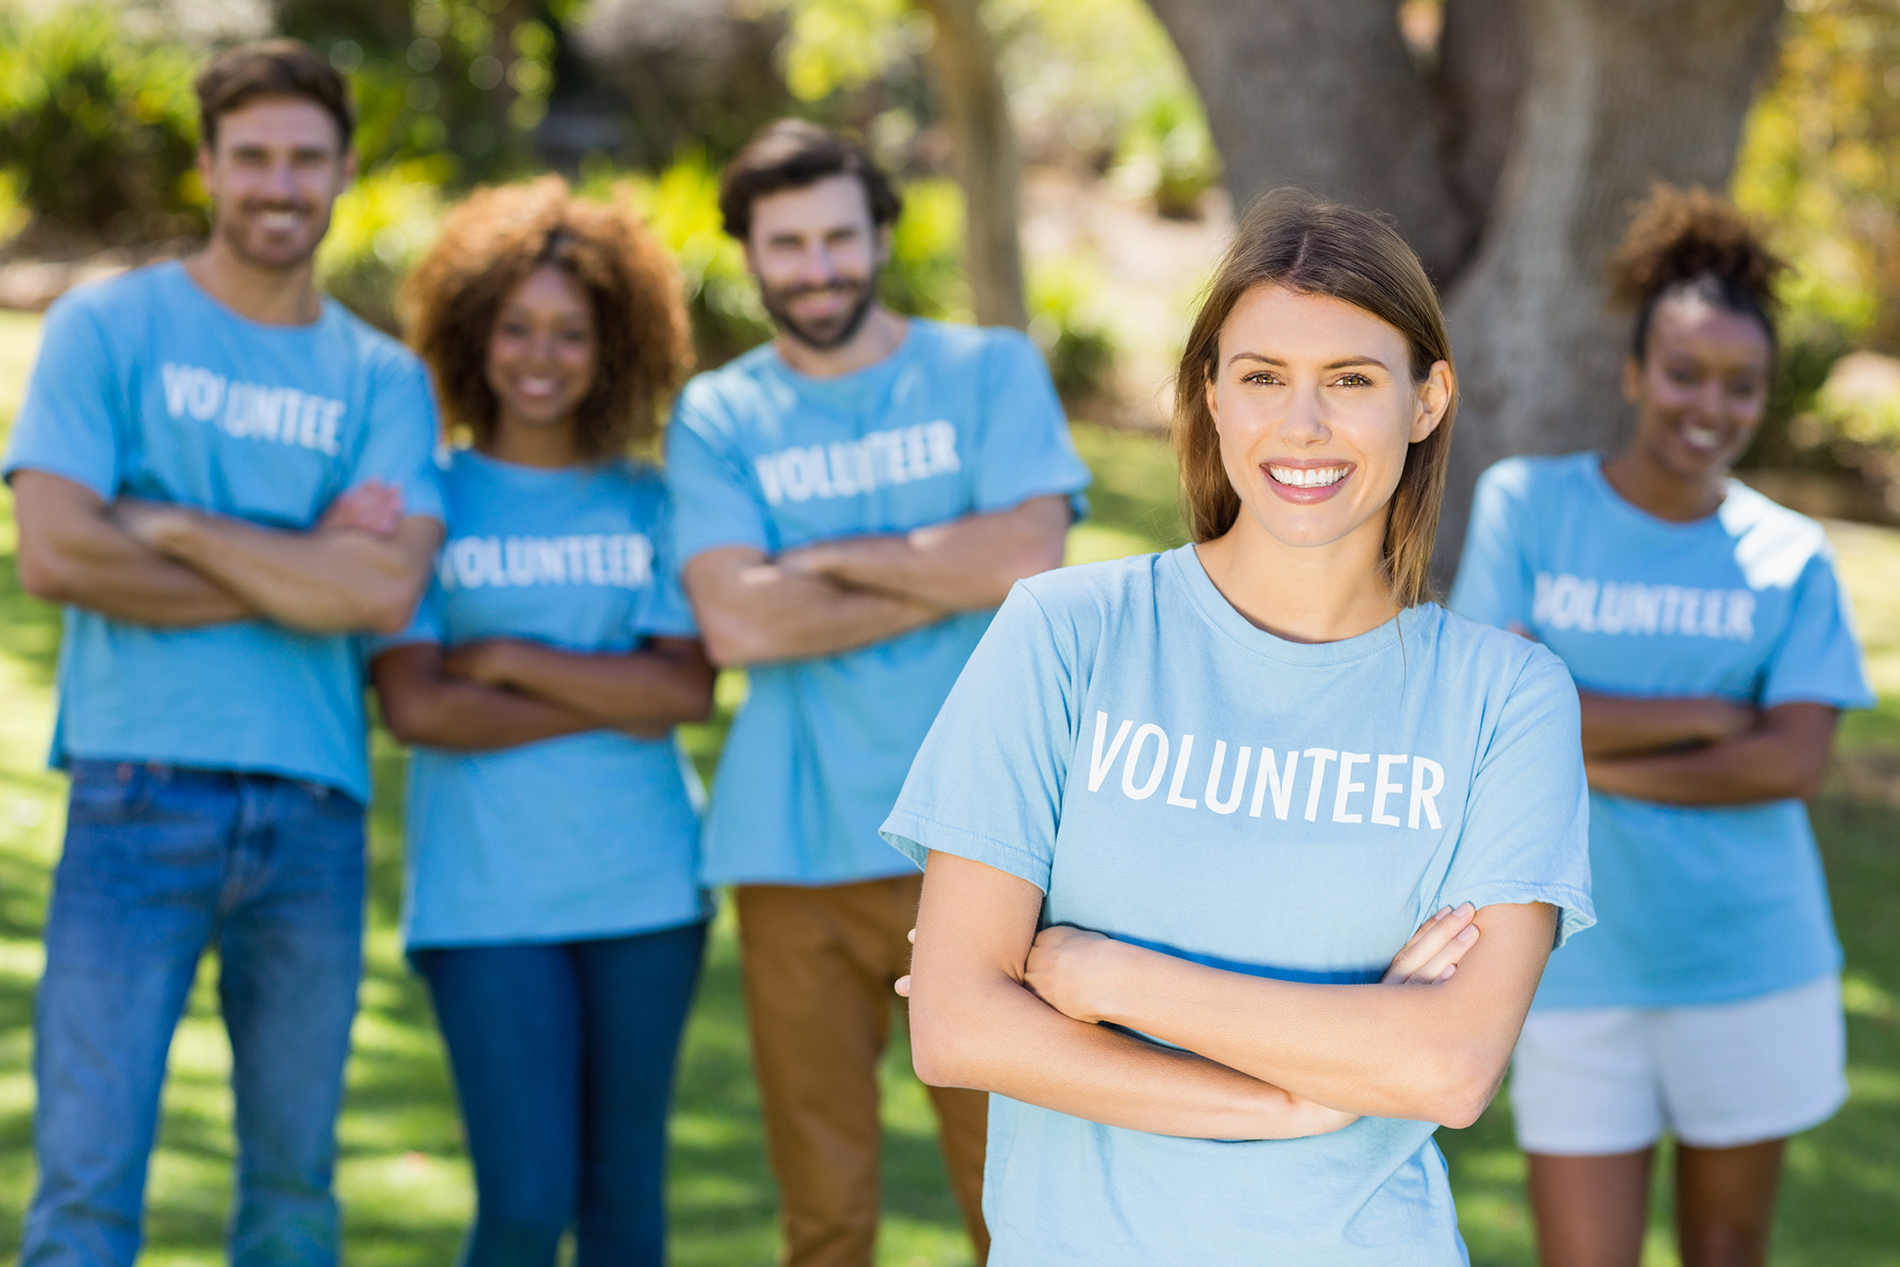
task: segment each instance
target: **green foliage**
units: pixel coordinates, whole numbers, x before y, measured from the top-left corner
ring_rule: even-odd
[[[432,242],[444,206],[440,186],[453,165],[444,157],[391,162],[363,176],[336,201],[330,229],[318,253],[317,268],[319,285],[366,320],[393,334],[400,332],[394,301],[401,279]]]
[[[1059,394],[1073,408],[1105,393],[1118,351],[1105,315],[1099,309],[1099,284],[1092,270],[1079,258],[1046,263],[1032,270],[1026,292],[1030,317],[1029,332],[1043,351]]]
[[[1153,198],[1159,214],[1174,218],[1192,218],[1198,215],[1200,198],[1220,177],[1221,168],[1199,99],[1185,84],[1174,90],[1153,97],[1129,123],[1122,137],[1113,178],[1128,191]]]
[[[963,269],[964,196],[958,184],[945,178],[930,178],[909,183],[903,190],[904,210],[893,230],[891,259],[884,273],[882,298],[894,311],[941,320],[970,322],[973,310],[968,281]]]
[[[197,136],[196,105],[190,86],[194,59],[178,46],[139,41],[126,29],[118,9],[101,3],[50,7],[34,18],[11,12],[0,17],[0,163],[25,209],[75,234],[112,241],[147,239],[191,231],[201,224],[202,197],[191,169]]]

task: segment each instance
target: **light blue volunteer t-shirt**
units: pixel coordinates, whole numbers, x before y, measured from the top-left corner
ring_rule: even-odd
[[[674,741],[596,730],[498,750],[470,752],[415,748],[410,767],[406,824],[405,944],[413,948],[622,936],[692,923],[711,913],[695,877],[698,816],[692,800],[697,784]],[[697,636],[666,546],[666,490],[657,470],[632,460],[556,471],[508,464],[463,448],[449,454],[443,480],[450,529],[432,586],[412,627],[377,650],[420,641],[455,645],[486,638],[520,638],[587,653],[632,651],[648,638]]]
[[[1078,494],[1089,482],[1039,352],[1016,331],[970,328],[912,319],[904,343],[887,359],[851,375],[820,381],[791,371],[768,344],[688,384],[668,432],[668,469],[681,560],[721,546],[751,546],[771,555],[815,540],[905,531],[975,513],[1005,510],[1037,495]],[[971,612],[850,653],[750,668],[750,692],[731,729],[716,778],[702,846],[707,883],[839,884],[890,876],[908,870],[877,836],[921,739],[993,613]]]
[[[1220,595],[1191,548],[1045,573],[1015,586],[932,727],[882,833],[920,865],[930,849],[973,859],[1027,880],[1045,891],[1044,922],[1073,925],[1223,969],[1304,982],[1373,983],[1427,914],[1443,905],[1548,902],[1561,908],[1559,940],[1592,922],[1586,854],[1586,803],[1575,690],[1557,657],[1531,643],[1424,605],[1364,635],[1323,645],[1286,642],[1253,626]],[[1206,1141],[1113,1128],[992,1094],[984,1198],[994,1266],[1458,1264],[1466,1260],[1432,1124],[1367,1117],[1334,1134],[1289,1141]]]
[[[1874,702],[1821,526],[1734,481],[1716,514],[1685,525],[1656,518],[1628,503],[1608,485],[1595,452],[1553,458],[1512,458],[1492,466],[1479,481],[1451,606],[1464,615],[1496,625],[1520,624],[1563,659],[1582,690],[1635,697],[1716,695],[1765,707],[1796,701],[1865,708]],[[1591,858],[1601,925],[1573,951],[1553,960],[1537,996],[1537,1007],[1680,1006],[1752,998],[1814,980],[1841,966],[1821,865],[1805,807],[1795,799],[1722,807],[1675,806],[1592,792]]]
[[[178,262],[167,262],[78,289],[53,304],[44,322],[41,348],[1,471],[46,471],[86,486],[106,500],[128,496],[187,505],[280,529],[308,530],[341,492],[374,478],[400,487],[405,515],[442,517],[434,469],[435,411],[422,365],[406,350],[327,299],[316,323],[290,327],[261,324],[237,315],[201,291]],[[59,704],[52,759],[126,759],[279,774],[339,787],[362,801],[369,797],[361,657],[355,637],[302,633],[261,621],[162,630],[67,607],[59,663]]]

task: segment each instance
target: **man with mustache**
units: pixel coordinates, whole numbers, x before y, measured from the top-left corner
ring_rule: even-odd
[[[356,166],[348,89],[326,60],[292,40],[234,48],[205,65],[195,81],[203,122],[197,170],[214,208],[210,243],[197,254],[74,291],[53,305],[3,470],[17,500],[19,574],[28,592],[66,606],[53,760],[73,777],[67,832],[45,925],[46,965],[35,1005],[37,1191],[24,1223],[23,1265],[131,1264],[139,1249],[144,1184],[169,1044],[206,945],[218,948],[220,1001],[232,1047],[238,1183],[227,1248],[236,1265],[333,1265],[338,1259],[338,1212],[331,1191],[337,1115],[360,970],[367,765],[359,632],[401,630],[417,603],[443,530],[433,474],[434,413],[425,375],[412,355],[316,292],[311,260]]]
[[[900,317],[878,302],[877,273],[887,261],[900,200],[863,150],[814,125],[789,119],[767,126],[725,169],[720,199],[726,230],[740,240],[778,337],[686,387],[668,435],[668,465],[684,579],[712,660],[749,671],[749,693],[726,742],[701,845],[704,882],[735,885],[746,998],[770,1160],[778,1180],[788,1267],[869,1267],[879,1211],[878,1061],[889,1035],[893,984],[905,971],[921,879],[877,834],[920,742],[996,608],[1016,580],[1058,565],[1087,480],[1041,356],[1023,335]],[[952,1185],[981,1260],[988,1247],[980,1210],[985,1096],[932,1088]]]

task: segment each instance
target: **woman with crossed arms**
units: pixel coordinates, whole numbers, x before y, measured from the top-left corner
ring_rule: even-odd
[[[1452,606],[1459,612],[1536,637],[1564,659],[1582,690],[1582,738],[1591,790],[1590,848],[1603,924],[1543,982],[1514,1063],[1512,1097],[1520,1145],[1530,1154],[1530,1192],[1546,1267],[1635,1267],[1643,1252],[1654,1147],[1667,1129],[1676,1135],[1677,1238],[1686,1267],[1765,1262],[1785,1138],[1829,1118],[1847,1096],[1839,950],[1806,807],[1826,771],[1838,710],[1874,703],[1823,530],[1728,476],[1762,419],[1774,370],[1773,280],[1782,267],[1733,205],[1705,192],[1661,188],[1637,215],[1613,264],[1617,295],[1637,313],[1623,379],[1635,428],[1617,452],[1505,460],[1481,477]]]
[[[410,960],[427,981],[458,1086],[479,1201],[460,1261],[468,1267],[550,1267],[570,1225],[582,1267],[655,1267],[663,1261],[665,1132],[675,1057],[699,967],[709,907],[695,880],[697,818],[671,728],[710,711],[712,677],[665,549],[666,500],[658,471],[626,456],[630,444],[651,437],[687,357],[687,323],[674,270],[658,241],[624,210],[571,197],[558,177],[476,193],[446,218],[440,240],[406,285],[412,339],[434,372],[446,419],[474,441],[449,453],[443,479],[449,530],[436,581],[410,631],[386,643],[371,667],[391,731],[415,748],[408,796],[405,937]]]
[[[1129,1264],[1458,1264],[1465,1261],[1435,1127],[1473,1122],[1495,1090],[1551,948],[1591,921],[1576,693],[1559,660],[1541,646],[1448,614],[1424,593],[1456,399],[1450,350],[1433,290],[1417,258],[1383,219],[1283,193],[1253,207],[1210,288],[1177,372],[1174,439],[1194,543],[1169,552],[1048,573],[1017,584],[938,717],[883,834],[926,867],[910,990],[915,1065],[924,1080],[992,1092],[985,1195],[994,1267]]]

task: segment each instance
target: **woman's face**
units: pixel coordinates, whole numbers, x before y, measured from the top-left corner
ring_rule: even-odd
[[[1721,478],[1745,450],[1765,411],[1770,383],[1771,346],[1760,322],[1751,316],[1727,310],[1691,293],[1664,298],[1652,313],[1644,362],[1627,361],[1624,376],[1625,396],[1637,408],[1634,454],[1673,478],[1690,482]]]
[[[1247,515],[1270,536],[1289,547],[1323,547],[1363,531],[1383,538],[1386,508],[1399,482],[1409,445],[1429,436],[1444,416],[1451,394],[1451,371],[1445,362],[1436,363],[1421,384],[1411,380],[1407,342],[1397,329],[1360,308],[1335,298],[1303,294],[1278,285],[1261,285],[1243,295],[1221,328],[1216,369],[1206,389],[1226,471]]]
[[[592,305],[580,284],[563,270],[550,265],[537,268],[504,300],[489,338],[485,369],[486,378],[498,401],[498,425],[548,429],[567,426],[593,384],[598,348]]]

